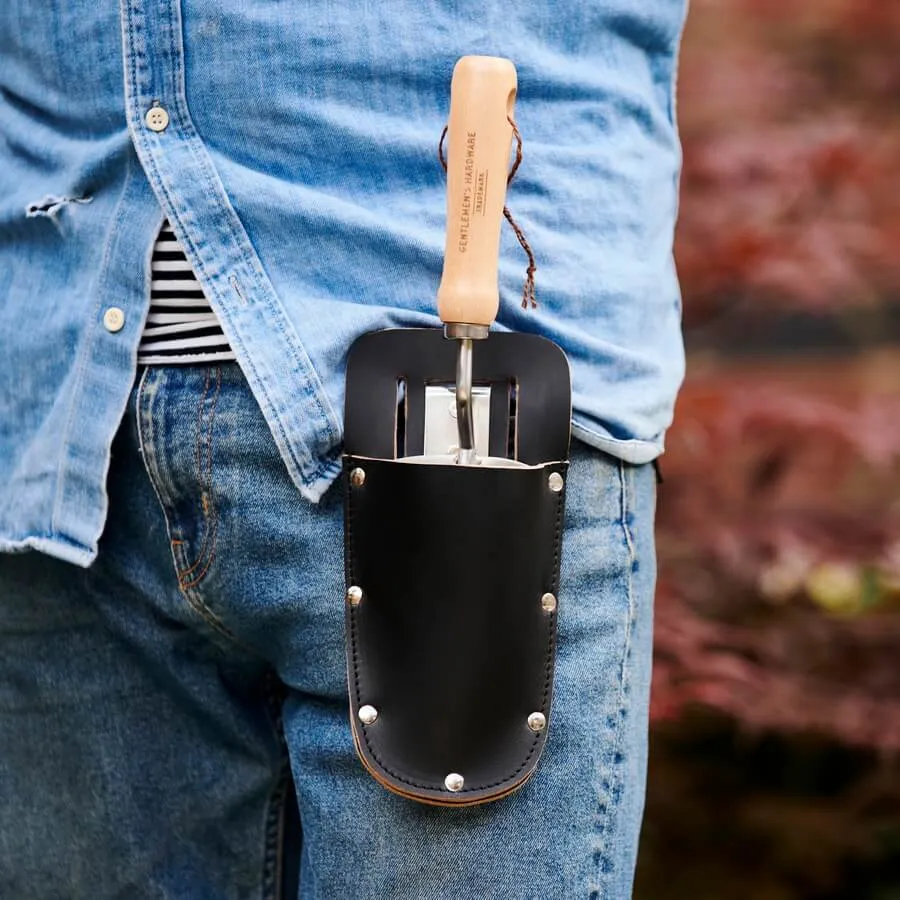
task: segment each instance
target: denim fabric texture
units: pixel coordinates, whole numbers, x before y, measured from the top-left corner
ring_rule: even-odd
[[[356,757],[349,728],[344,649],[341,491],[335,485],[314,505],[300,497],[245,377],[235,363],[214,367],[148,368],[133,389],[112,451],[110,516],[95,563],[85,570],[34,551],[0,556],[0,896],[7,898],[235,900],[282,897],[281,880],[297,883],[302,900],[626,900],[630,897],[644,789],[654,574],[654,472],[575,442],[569,478],[559,607],[557,672],[548,743],[535,776],[515,794],[494,803],[460,810],[424,806],[388,793],[366,774]],[[285,817],[295,788],[302,832]]]
[[[319,501],[339,471],[344,362],[348,347],[359,334],[384,327],[434,325],[445,225],[445,182],[435,149],[447,116],[451,70],[460,55],[485,54],[510,57],[519,71],[518,121],[526,154],[508,201],[536,253],[539,310],[523,311],[519,305],[526,261],[509,228],[503,232],[499,328],[542,333],[558,342],[573,363],[575,435],[625,462],[644,463],[660,454],[683,369],[679,295],[671,253],[680,158],[673,104],[676,53],[684,14],[684,0],[584,0],[580,2],[473,0],[318,0],[302,4],[212,0],[73,0],[62,3],[4,0],[0,14],[0,550],[35,548],[85,567],[95,558],[109,504],[105,484],[113,440],[134,378],[137,345],[149,303],[150,257],[159,223],[168,216],[238,358],[293,482],[308,500]],[[111,307],[125,316],[119,331],[103,326]],[[168,125],[155,131],[146,116],[153,106]]]

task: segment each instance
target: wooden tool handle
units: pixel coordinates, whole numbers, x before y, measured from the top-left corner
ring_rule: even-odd
[[[489,326],[496,316],[499,305],[498,272],[500,232],[505,201],[511,144],[513,135],[511,123],[517,87],[516,69],[509,60],[497,57],[467,56],[457,61],[452,78],[450,112],[448,125],[447,230],[444,269],[438,292],[438,311],[444,323]]]

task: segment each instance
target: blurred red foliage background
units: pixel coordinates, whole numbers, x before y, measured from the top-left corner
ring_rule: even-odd
[[[662,465],[658,534],[660,564],[648,806],[636,896],[644,900],[827,900],[892,900],[900,896],[900,293],[900,4],[864,0],[693,0],[681,58],[679,116],[685,157],[676,251],[684,295],[688,374]]]
[[[900,165],[900,45],[900,4],[877,0],[698,0],[692,4],[682,55],[679,94],[679,116],[685,156],[677,253],[685,297],[687,326],[738,303],[827,309],[835,305],[877,304],[892,295],[896,299],[900,285]]]

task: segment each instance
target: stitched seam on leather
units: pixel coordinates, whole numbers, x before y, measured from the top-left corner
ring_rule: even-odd
[[[552,577],[553,593],[559,595],[562,519],[564,502],[565,486],[564,480],[564,489],[557,495],[556,504],[556,518],[554,542],[554,551]],[[542,702],[542,708],[547,709],[548,696],[552,688],[556,638],[557,631],[556,626],[556,615],[554,611],[550,623],[550,636],[546,666],[545,684]]]
[[[365,727],[358,728],[355,719],[350,724],[355,733],[361,736],[370,755],[387,774],[404,784],[436,792],[441,790],[432,784],[426,784],[409,779],[392,769],[380,758],[371,745]],[[464,788],[455,794],[459,796],[469,793],[478,793],[508,784],[516,778],[529,764],[546,732],[535,735],[527,756],[515,771],[501,780],[485,785]],[[352,488],[348,486],[347,545],[348,558],[345,564],[350,585],[356,584],[354,563],[353,520],[355,513]],[[350,635],[354,676],[354,690],[358,709],[362,703],[359,673],[359,657],[356,624],[356,609],[350,608]],[[553,582],[558,592],[563,500],[563,491],[557,496],[557,508],[554,549]],[[545,672],[545,682],[541,708],[545,708],[552,683],[556,628],[553,623],[551,629]]]

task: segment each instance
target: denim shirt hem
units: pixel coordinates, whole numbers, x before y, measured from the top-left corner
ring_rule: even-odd
[[[86,569],[98,556],[98,546],[88,547],[82,546],[61,535],[29,535],[19,538],[9,537],[0,539],[0,553],[23,553],[31,551],[40,552]]]
[[[633,439],[627,440],[617,439],[603,435],[573,421],[572,435],[590,446],[605,452],[628,463],[639,465],[651,462],[664,453],[664,441],[662,436],[654,440],[641,440]]]
[[[17,537],[0,537],[0,552],[18,553],[32,551],[38,551],[85,568],[91,565],[98,556],[98,541],[92,541],[88,546],[62,534],[41,535],[33,534]],[[649,463],[664,452],[663,441],[619,440],[602,435],[574,422],[571,434],[586,444],[632,464]],[[324,461],[309,481],[297,484],[300,494],[309,501],[317,504],[334,484],[341,472],[341,459],[333,457]]]

